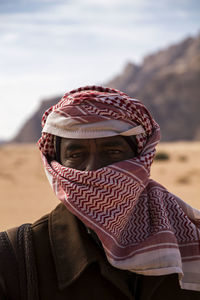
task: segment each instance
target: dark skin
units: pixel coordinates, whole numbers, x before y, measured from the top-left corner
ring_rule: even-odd
[[[97,170],[98,169],[114,163],[135,157],[136,153],[126,141],[123,137],[118,135],[118,136],[107,137],[103,138],[91,139],[75,139],[61,138],[61,147],[60,154],[61,164],[67,167],[73,168],[78,170],[87,171]]]

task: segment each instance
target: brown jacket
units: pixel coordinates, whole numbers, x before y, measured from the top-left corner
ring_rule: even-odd
[[[126,300],[130,299],[143,300],[167,300],[171,299],[182,300],[186,299],[191,300],[200,299],[200,293],[191,291],[181,290],[178,283],[177,274],[162,276],[143,276],[113,268],[108,262],[102,250],[87,231],[84,225],[61,204],[48,215],[43,217],[32,225],[33,233],[33,237],[39,286],[40,300],[60,300],[64,299],[83,300]],[[1,295],[1,283],[2,279],[0,275],[0,297]],[[1,300],[10,299],[2,296]]]

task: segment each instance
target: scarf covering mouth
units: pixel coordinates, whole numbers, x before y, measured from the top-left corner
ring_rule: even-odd
[[[162,186],[150,178],[150,168],[155,152],[155,148],[160,139],[160,128],[142,103],[117,90],[113,89],[95,86],[86,86],[65,94],[58,103],[47,110],[43,115],[42,124],[44,128],[50,114],[57,114],[57,124],[59,128],[59,116],[63,123],[63,116],[67,121],[71,118],[84,124],[95,122],[101,122],[105,120],[117,120],[126,122],[134,126],[141,126],[146,131],[135,136],[138,149],[138,156],[130,159],[115,163],[94,171],[82,171],[63,166],[55,160],[54,137],[49,131],[43,132],[38,144],[41,152],[45,170],[49,181],[55,193],[65,206],[88,227],[94,230],[101,242],[108,260],[114,267],[145,275],[163,275],[178,273],[181,288],[200,291],[200,211],[196,210],[168,191]]]

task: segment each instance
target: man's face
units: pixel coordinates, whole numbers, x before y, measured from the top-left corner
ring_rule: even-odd
[[[134,151],[122,136],[115,136],[111,137],[92,139],[75,139],[61,138],[61,147],[60,156],[62,165],[79,170],[87,171],[96,170],[103,167],[113,163],[132,158],[137,155]]]

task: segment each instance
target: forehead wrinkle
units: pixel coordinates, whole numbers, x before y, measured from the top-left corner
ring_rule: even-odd
[[[87,147],[87,145],[77,144],[68,144],[70,145],[65,145],[65,147],[68,151],[72,151],[80,149],[86,149]]]
[[[117,136],[108,137],[104,138],[95,139],[96,143],[103,147],[109,147],[120,146],[124,146],[126,143],[123,138],[123,137],[117,135]]]
[[[72,139],[74,140],[68,139],[64,140],[62,142],[62,147],[63,147],[68,150],[73,151],[71,150],[83,149],[87,148],[88,143],[87,142],[86,140],[80,140]]]
[[[122,146],[123,144],[123,142],[121,141],[111,141],[107,140],[109,141],[103,141],[98,144],[102,147],[109,147]]]
[[[125,146],[126,143],[123,138],[119,137],[118,138],[114,137],[108,137],[104,138],[86,139],[71,139],[63,141],[63,146],[68,150],[72,150],[83,149],[87,148],[92,141],[95,142],[96,146],[101,147],[114,147]]]

